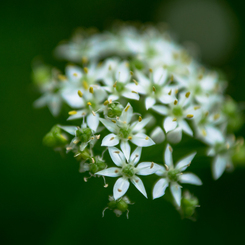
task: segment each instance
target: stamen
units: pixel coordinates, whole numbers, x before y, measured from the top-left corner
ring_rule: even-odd
[[[108,186],[107,182],[104,186],[104,188],[107,188]]]
[[[87,74],[89,71],[87,67],[85,67],[83,68],[85,73]]]
[[[120,172],[116,169],[115,172],[116,173]]]
[[[185,95],[186,98],[189,98],[190,94],[190,92],[187,92]]]
[[[58,77],[59,80],[63,81],[67,80],[66,76],[62,75],[63,74],[59,74]]]
[[[209,112],[206,112],[205,114],[206,118],[209,114]]]
[[[200,109],[200,106],[196,106],[195,105],[194,110],[196,110]]]
[[[149,140],[149,139],[148,135],[145,139],[145,140]]]
[[[109,104],[112,104],[112,99],[110,99],[109,102]]]
[[[120,151],[114,151],[114,153],[119,154],[120,154]]]
[[[92,159],[92,163],[95,163],[95,161],[93,157]]]
[[[140,116],[139,115],[138,121],[141,122],[142,121],[142,117]]]
[[[116,88],[117,82],[116,80],[113,86],[115,88]]]
[[[93,87],[90,87],[89,90],[89,91],[92,95],[94,92]]]
[[[132,140],[132,137],[130,136],[129,135],[128,140]]]
[[[139,179],[136,179],[135,182],[138,183],[139,181]]]
[[[152,162],[150,168],[151,170],[154,166],[154,162]]]
[[[169,170],[169,168],[165,163],[164,165],[167,171]]]
[[[88,178],[84,177],[84,182],[87,182],[88,180]]]
[[[171,82],[173,82],[174,78],[174,76],[172,74],[170,78]]]
[[[73,143],[75,144],[79,143],[79,140],[74,140]]]
[[[104,103],[105,106],[109,104],[109,101],[107,99]]]
[[[118,192],[122,192],[122,190],[120,189],[118,189]]]
[[[129,105],[125,108],[125,112],[127,112],[130,107],[130,105]]]
[[[96,135],[96,137],[95,135],[96,139],[100,139],[100,135]]]
[[[74,111],[69,111],[68,113],[69,115],[73,115],[77,114],[77,111],[73,110]]]
[[[173,153],[173,150],[171,146],[168,146],[168,147],[171,153],[172,151]]]
[[[134,75],[133,71],[130,71],[131,76],[133,76]]]
[[[138,94],[138,92],[134,91],[130,91],[133,93]]]
[[[205,129],[202,129],[202,134],[205,138],[207,135],[207,133]]]
[[[71,150],[73,148],[71,147],[66,147],[66,150]]]
[[[79,90],[78,91],[79,98],[80,96],[82,98],[83,97],[83,93]]]
[[[152,90],[153,88],[153,92],[156,92],[156,88],[153,86]]]
[[[110,66],[109,64],[108,70],[112,70],[111,64]]]
[[[149,71],[151,73],[154,71],[150,68]]]
[[[174,105],[177,105],[178,101],[176,99],[174,102]]]
[[[199,81],[200,80],[203,78],[203,74],[200,74],[198,77]]]
[[[96,116],[96,114],[93,110],[92,112],[93,116]]]
[[[230,146],[227,142],[226,146],[227,150],[231,147]]]
[[[73,76],[76,77],[79,75],[77,73],[73,73]]]
[[[176,95],[178,93],[178,89],[176,89],[175,92]]]
[[[113,137],[111,137],[110,140],[111,141],[115,138]]]
[[[138,84],[138,83],[134,78],[133,81],[137,86]]]
[[[88,90],[89,86],[86,80],[83,80],[82,84],[85,90]]]
[[[213,120],[216,120],[220,118],[220,114],[215,114],[213,118],[215,119]]]
[[[88,62],[88,58],[84,56],[82,58],[82,63],[84,64]]]
[[[169,95],[173,94],[172,93],[172,89],[171,89],[168,94]]]
[[[87,105],[90,106],[92,105],[91,102],[87,102]]]
[[[177,121],[177,118],[173,118],[173,121]]]
[[[110,120],[114,123],[116,123],[116,120]]]
[[[195,116],[192,114],[187,114],[187,118],[193,118]]]

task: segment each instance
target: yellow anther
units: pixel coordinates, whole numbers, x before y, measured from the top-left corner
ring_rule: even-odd
[[[59,80],[63,81],[67,80],[67,77],[65,75],[59,74],[58,77]]]
[[[109,102],[109,104],[112,104],[112,99],[110,99]]]
[[[139,115],[138,121],[141,122],[142,121],[142,117],[140,116]]]
[[[190,94],[190,92],[187,92],[185,95],[186,98],[189,98]]]
[[[104,186],[104,188],[107,188],[108,186],[107,182]]]
[[[150,67],[149,72],[151,72],[152,74],[153,71]]]
[[[187,118],[193,118],[195,116],[192,114],[187,114]]]
[[[83,56],[82,59],[82,63],[84,64],[88,62],[88,61],[87,57]]]
[[[84,112],[81,114],[84,116],[87,114]]]
[[[94,92],[93,87],[89,87],[89,92],[93,94]]]
[[[176,95],[178,93],[178,89],[176,89],[175,92]]]
[[[138,84],[138,83],[134,78],[133,81],[137,86]]]
[[[92,159],[92,163],[95,163],[95,161],[93,157]]]
[[[114,139],[114,137],[112,137],[111,136],[110,141]]]
[[[130,73],[132,77],[134,74],[131,70]]]
[[[153,92],[156,92],[156,89],[153,85]]]
[[[171,95],[172,94],[172,90],[171,89],[168,93],[168,95]]]
[[[138,183],[139,181],[139,179],[136,179],[135,182]]]
[[[149,139],[148,135],[145,139],[145,140],[149,140]]]
[[[130,136],[129,135],[128,140],[132,140],[132,137]]]
[[[130,91],[133,93],[138,94],[138,92],[134,91]]]
[[[173,121],[177,121],[177,118],[173,118]]]
[[[86,67],[83,68],[83,69],[86,74],[89,72],[88,68]]]
[[[93,116],[96,116],[96,114],[93,110],[92,112]]]
[[[215,114],[213,118],[215,119],[213,120],[216,120],[220,118],[220,114]]]
[[[203,78],[203,74],[200,74],[198,77],[199,81],[200,80]]]
[[[107,99],[104,103],[105,106],[109,104],[109,101]]]
[[[118,189],[118,192],[122,192],[122,190],[120,189]]]
[[[75,144],[79,143],[79,140],[74,140],[73,143]]]
[[[73,110],[75,111],[69,111],[68,113],[69,115],[73,115],[77,114],[77,111]]]
[[[96,135],[96,137],[95,135],[96,139],[100,139],[100,135]]]
[[[113,172],[118,173],[119,171],[117,169]]]
[[[172,75],[171,74],[170,79],[173,83],[174,79],[174,76]]]
[[[152,162],[150,168],[151,170],[154,166],[154,162]]]
[[[164,69],[167,69],[168,67],[165,63],[163,66]]]
[[[202,129],[201,131],[203,136],[206,137],[207,135],[207,133],[205,129]]]
[[[82,86],[83,86],[85,90],[88,90],[89,86],[87,82],[88,81],[83,80],[82,82]]]
[[[119,154],[120,154],[120,151],[114,151],[114,153]]]
[[[83,94],[79,89],[78,92],[79,97],[83,97]]]
[[[110,120],[114,123],[116,123],[116,120]]]
[[[87,102],[87,105],[90,106],[92,105],[91,102]]]
[[[230,146],[227,142],[226,146],[227,150],[231,147]]]
[[[194,110],[196,110],[200,109],[200,106],[196,106],[195,105]]]
[[[174,102],[174,105],[177,105],[178,101],[176,99]]]
[[[77,77],[79,75],[77,73],[73,73],[73,76]]]
[[[137,155],[136,153],[135,157],[139,157],[138,153]]]
[[[73,148],[71,147],[66,147],[66,150],[71,150]]]
[[[116,80],[113,86],[115,88],[116,88],[117,82]]]
[[[112,70],[111,64],[110,66],[109,64],[108,70]]]
[[[209,114],[209,112],[206,112],[205,114],[206,118]]]
[[[167,164],[164,164],[165,167],[168,172],[169,168]]]
[[[125,64],[126,67],[129,67],[129,63],[127,61]]]
[[[171,146],[168,146],[170,152],[174,151],[173,150]]]
[[[94,140],[94,137],[91,137],[91,140]]]
[[[125,108],[125,112],[127,112],[130,107],[130,105],[129,105]]]
[[[123,124],[127,124],[127,122],[125,121],[123,121]]]

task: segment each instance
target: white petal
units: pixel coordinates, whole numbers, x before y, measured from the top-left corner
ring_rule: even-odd
[[[73,89],[66,89],[62,92],[62,96],[63,98],[67,103],[70,107],[75,108],[80,108],[84,106],[84,102],[83,99],[80,98],[77,93],[79,89],[71,88]]]
[[[41,97],[36,100],[35,100],[33,104],[35,108],[38,108],[46,106],[47,102],[49,99],[49,95],[45,94],[41,96]]]
[[[112,94],[108,96],[108,101],[112,100],[113,101],[120,99],[119,98],[119,96],[117,95]]]
[[[116,200],[123,196],[127,191],[129,187],[129,183],[130,184],[128,180],[122,177],[118,179],[114,185],[113,190],[113,196],[115,200]]]
[[[212,127],[207,127],[206,130],[207,136],[206,134],[205,140],[208,144],[213,145],[217,142],[224,142],[224,136],[220,130],[216,128]]]
[[[155,144],[153,140],[148,136],[142,133],[138,133],[138,134],[132,136],[132,138],[131,142],[136,145],[140,147],[146,147],[151,146]]]
[[[168,72],[167,74],[167,71],[162,68],[160,68],[156,69],[153,73],[153,77],[154,83],[159,84],[157,85],[161,85],[165,83],[167,76]]]
[[[126,141],[122,140],[120,145],[121,149],[124,154],[125,158],[126,156],[127,162],[129,159],[131,149],[129,144],[128,141]]]
[[[199,177],[192,173],[185,173],[181,175],[180,174],[179,181],[182,183],[187,183],[195,185],[202,185],[202,182]]]
[[[48,101],[48,107],[51,113],[54,117],[58,116],[59,112],[60,113],[62,102],[60,97],[58,96],[52,96],[50,99],[49,103]]]
[[[152,131],[151,135],[150,135],[154,142],[158,144],[162,143],[165,139],[165,135],[162,129],[160,129],[162,128],[158,126]]]
[[[160,197],[164,195],[165,193],[165,191],[168,186],[168,182],[165,178],[161,178],[161,179],[157,181],[154,187],[153,192],[153,199],[159,198]]]
[[[126,83],[130,75],[129,70],[127,64],[127,62],[122,62],[118,67],[116,73],[116,80],[123,83]]]
[[[82,144],[81,142],[79,149],[80,147],[80,151],[84,151],[88,144],[87,142],[83,142]]]
[[[109,120],[101,118],[99,118],[99,119],[104,126],[110,131],[114,133],[116,133],[118,128],[116,124]]]
[[[171,131],[167,134],[167,140],[172,143],[175,144],[180,142],[182,138],[182,128],[178,127],[177,128]]]
[[[86,111],[84,110],[77,110],[77,113],[74,115],[69,116],[67,120],[73,120],[82,118],[85,114],[86,116]]]
[[[177,163],[175,168],[177,169],[181,169],[179,170],[184,171],[188,166],[191,162],[195,156],[196,154],[196,152],[195,152],[191,154],[179,161],[177,162],[179,163]]]
[[[123,97],[135,100],[139,100],[140,97],[139,94],[133,93],[132,91],[128,90],[126,90],[126,91],[122,93],[122,95]]]
[[[158,169],[159,171],[159,167],[158,166],[160,165],[151,162],[144,162],[140,163],[137,167],[137,175],[149,175],[155,173]]]
[[[135,176],[132,180],[131,178],[131,181],[140,192],[147,198],[147,194],[143,183],[141,179],[140,178]]]
[[[146,97],[145,101],[145,105],[146,109],[147,110],[153,106],[156,102],[156,100],[154,98],[150,97]]]
[[[173,166],[172,151],[173,151],[172,147],[168,144],[167,144],[164,154],[164,159],[165,163],[168,167],[172,167]]]
[[[133,115],[133,109],[131,105],[130,104],[129,102],[127,105],[123,110],[121,115],[119,119],[122,121],[126,121],[128,123],[130,122]]]
[[[125,157],[124,155],[118,148],[114,147],[109,147],[108,151],[109,151],[110,156],[113,162],[118,166],[123,166],[121,165],[125,163]],[[118,152],[120,153],[115,153]]]
[[[88,115],[87,118],[87,123],[90,128],[95,132],[96,132],[99,124],[99,116],[96,112],[95,117],[92,113]]]
[[[175,182],[176,183],[171,183],[170,188],[172,194],[177,205],[180,206],[181,204],[181,186],[179,185]]]
[[[222,175],[226,168],[227,164],[227,158],[224,156],[222,156],[218,155],[214,160],[212,164],[212,168],[213,178],[216,180]]]
[[[78,127],[72,126],[64,126],[58,125],[59,127],[68,133],[72,135],[75,135],[77,128]]]
[[[168,104],[174,102],[175,99],[177,99],[173,96],[171,95],[163,95],[158,98],[163,104]]]
[[[135,91],[141,94],[145,94],[147,93],[147,89],[143,87],[139,84],[137,85],[133,83],[129,83],[124,87],[131,91]]]
[[[147,77],[143,75],[143,73],[137,70],[136,69],[135,74],[138,79],[139,84],[144,88],[148,88],[151,83]]]
[[[167,115],[169,111],[168,107],[159,105],[154,105],[152,108],[152,109],[162,115]]]
[[[111,147],[109,146],[114,146],[118,144],[119,142],[119,141],[118,137],[114,134],[108,134],[110,135],[105,136],[102,141],[101,146],[107,146]]]
[[[193,131],[192,130],[186,121],[182,120],[180,121],[179,122],[179,127],[181,127],[183,131],[187,134],[191,136],[193,136]]]
[[[95,174],[98,175],[99,175],[111,177],[117,177],[121,175],[120,172],[121,174],[121,169],[116,167],[110,167],[112,168],[105,169],[100,171]]]
[[[176,128],[177,126],[177,122],[175,121],[173,121],[173,117],[166,117],[164,121],[163,126],[166,132],[167,133],[172,130]]]
[[[132,161],[134,166],[139,162],[141,155],[142,149],[141,147],[137,147],[131,155],[130,158],[129,162],[132,163]]]
[[[131,128],[133,133],[136,132],[138,132],[142,130],[152,119],[151,115],[150,117],[143,119],[141,122],[137,121],[133,123],[132,122]]]

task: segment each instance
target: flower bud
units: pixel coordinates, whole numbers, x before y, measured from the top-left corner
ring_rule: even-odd
[[[120,104],[118,104],[112,103],[108,105],[108,111],[107,116],[111,118],[119,117],[121,115],[123,108],[124,107]]]
[[[198,207],[198,201],[197,197],[196,197],[192,195],[187,191],[185,193],[184,191],[183,197],[181,201],[181,208],[180,212],[181,212],[183,218],[190,218],[195,212],[196,207]]]
[[[68,142],[67,138],[62,133],[60,128],[56,125],[44,136],[43,140],[43,144],[49,147],[54,147],[52,148],[60,147],[64,147]]]
[[[89,128],[81,128],[77,130],[76,131],[76,136],[81,142],[85,142],[84,143],[89,141],[92,135],[92,130]]]
[[[97,156],[93,158],[93,161],[91,157],[90,159],[91,162],[89,166],[89,170],[92,174],[96,174],[95,173],[106,168],[106,164],[102,158],[98,156]]]
[[[40,86],[50,81],[51,77],[51,68],[49,66],[45,65],[38,65],[40,66],[36,66],[33,68],[32,77],[33,82],[37,85]]]

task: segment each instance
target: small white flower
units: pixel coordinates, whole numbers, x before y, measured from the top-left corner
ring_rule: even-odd
[[[113,189],[113,196],[115,200],[121,197],[126,193],[128,189],[130,184],[129,179],[133,183],[138,190],[147,198],[146,190],[142,181],[137,175],[148,175],[152,174],[157,170],[156,165],[152,162],[144,162],[140,163],[136,168],[136,166],[139,161],[141,156],[141,152],[142,148],[138,146],[131,155],[129,159],[130,160],[126,160],[125,156],[120,150],[115,147],[109,147],[109,153],[112,160],[118,167],[112,167],[98,172],[95,174],[99,175],[111,177],[119,177],[116,182]]]
[[[117,145],[121,140],[120,146],[125,155],[127,160],[129,159],[130,150],[130,146],[128,142],[129,141],[138,146],[143,147],[147,147],[155,144],[153,140],[143,132],[145,126],[152,118],[141,119],[130,124],[133,114],[133,110],[132,106],[128,103],[126,107],[124,108],[120,117],[115,120],[104,119],[102,118],[99,119],[110,132],[112,133],[104,137],[102,141],[102,146],[109,146],[109,147]]]
[[[172,151],[173,151],[170,145],[168,144],[165,151],[164,156],[165,167],[158,165],[158,169],[156,173],[158,175],[163,177],[157,181],[154,187],[153,192],[153,199],[158,198],[164,195],[167,187],[170,186],[170,190],[172,194],[177,205],[180,206],[181,202],[181,187],[178,183],[178,182],[183,183],[187,183],[197,185],[202,185],[201,181],[197,176],[192,173],[186,173],[182,174],[182,170],[183,172],[190,164],[192,160],[196,154],[196,152],[188,156],[176,163],[176,165],[174,168],[172,157]]]

